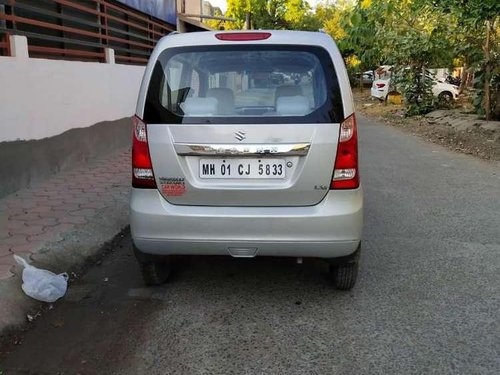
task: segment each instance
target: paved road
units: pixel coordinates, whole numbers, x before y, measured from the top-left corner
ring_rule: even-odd
[[[102,265],[94,267],[80,282],[73,284],[66,300],[37,320],[33,329],[25,334],[20,345],[11,347],[12,352],[0,359],[0,368],[6,374],[25,373],[145,374],[499,374],[500,367],[500,166],[452,153],[391,128],[361,119],[362,174],[366,195],[366,225],[361,276],[355,289],[351,293],[333,291],[326,278],[326,266],[319,261],[310,260],[299,266],[289,259],[263,259],[245,260],[195,257],[183,260],[170,284],[157,288],[143,289],[127,235]]]

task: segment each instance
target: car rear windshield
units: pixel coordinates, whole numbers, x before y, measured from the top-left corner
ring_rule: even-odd
[[[151,123],[316,123],[341,122],[343,118],[342,100],[335,70],[328,52],[321,47],[272,45],[230,45],[169,48],[161,53],[154,67],[147,93],[144,114],[144,122]]]

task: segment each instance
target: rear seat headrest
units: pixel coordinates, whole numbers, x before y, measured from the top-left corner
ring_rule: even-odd
[[[217,113],[223,115],[233,114],[235,110],[235,99],[233,91],[229,88],[212,88],[207,90],[206,96],[215,98],[218,100]]]
[[[282,116],[299,116],[309,114],[310,110],[308,97],[297,95],[295,96],[287,96],[277,97],[276,110],[277,115]]]
[[[184,102],[180,104],[180,106],[185,115],[192,116],[214,116],[217,112],[217,108],[218,100],[213,97],[205,97],[207,98],[199,97],[188,97]]]

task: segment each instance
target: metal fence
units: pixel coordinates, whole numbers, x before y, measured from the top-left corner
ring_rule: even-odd
[[[23,35],[27,37],[30,57],[36,57],[71,60],[96,61],[105,61],[104,48],[112,48],[115,52],[115,60],[120,63],[137,64],[145,64],[157,41],[163,36],[175,30],[175,26],[130,8],[118,2],[110,0],[0,0],[0,55],[10,56],[8,34]]]

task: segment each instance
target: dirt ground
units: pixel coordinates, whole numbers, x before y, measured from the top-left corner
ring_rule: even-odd
[[[353,91],[355,103],[357,110],[368,117],[374,118],[383,122],[389,125],[397,127],[434,143],[442,145],[454,151],[475,156],[485,160],[500,161],[500,123],[498,123],[498,130],[495,131],[483,129],[476,126],[472,126],[466,129],[456,129],[450,125],[436,123],[426,116],[404,117],[404,110],[403,105],[386,104],[377,100],[372,100],[369,89],[360,90],[354,87]],[[468,108],[463,108],[465,112]]]

